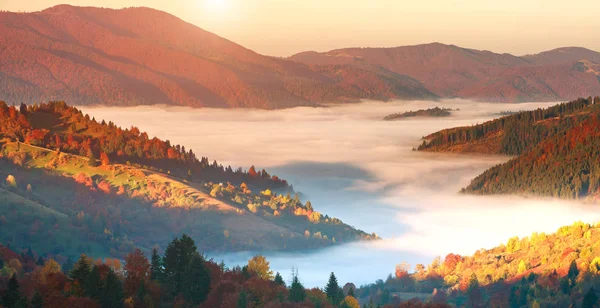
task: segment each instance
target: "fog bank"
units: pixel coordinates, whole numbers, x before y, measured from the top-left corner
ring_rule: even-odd
[[[444,128],[475,124],[498,117],[501,111],[515,111],[547,106],[554,103],[494,104],[458,100],[438,102],[421,102],[366,103],[316,108],[303,107],[273,111],[238,109],[195,109],[159,106],[128,108],[81,108],[97,119],[110,120],[123,127],[136,126],[148,133],[191,148],[200,156],[207,156],[225,165],[263,168],[288,180],[318,211],[337,217],[358,228],[379,234],[385,239],[379,242],[349,244],[308,254],[267,254],[273,268],[288,277],[292,267],[299,268],[300,278],[308,286],[324,286],[330,271],[334,271],[342,284],[349,281],[359,284],[372,282],[394,271],[394,265],[407,260],[410,264],[429,263],[437,255],[443,256],[448,253],[471,254],[479,248],[491,248],[515,235],[524,236],[534,231],[554,232],[558,227],[580,220],[592,222],[600,220],[600,210],[574,202],[506,197],[463,196],[456,193],[474,177],[491,166],[509,160],[504,156],[449,155],[415,152],[410,150],[420,144],[420,137]],[[395,121],[382,121],[383,117],[392,113],[428,108],[437,106],[456,109],[449,118],[414,118]],[[231,264],[245,263],[251,255],[242,253],[214,256]]]

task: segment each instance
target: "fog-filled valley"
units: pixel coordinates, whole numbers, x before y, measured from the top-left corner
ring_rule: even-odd
[[[473,254],[479,248],[495,246],[516,235],[524,236],[536,231],[553,232],[559,227],[580,220],[591,223],[600,219],[600,211],[583,204],[574,202],[516,197],[487,197],[462,195],[457,192],[470,183],[471,179],[493,165],[507,161],[510,157],[423,153],[411,150],[421,143],[421,137],[445,128],[481,123],[500,116],[501,112],[525,110],[549,106],[555,103],[493,104],[460,100],[447,100],[442,102],[402,101],[386,103],[374,102],[346,105],[335,105],[319,108],[301,107],[272,111],[249,109],[198,109],[156,106],[130,108],[84,107],[83,111],[98,120],[105,119],[123,127],[136,126],[152,135],[184,145],[200,155],[235,168],[241,166],[246,169],[252,165],[288,180],[301,195],[302,201],[310,200],[317,211],[336,217],[355,227],[382,237],[381,241],[348,244],[300,254],[280,253],[265,253],[273,269],[288,277],[292,267],[298,268],[300,278],[306,286],[324,286],[330,271],[334,271],[341,283],[350,282],[360,285],[384,278],[393,271],[396,264],[406,260],[409,264],[428,263],[436,256],[444,256],[449,253]],[[395,121],[382,121],[387,114],[436,107],[453,108],[451,117],[414,118]],[[255,252],[208,256],[219,260],[223,259],[227,265],[244,264]]]

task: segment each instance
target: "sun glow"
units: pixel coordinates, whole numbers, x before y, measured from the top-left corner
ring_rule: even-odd
[[[226,12],[230,8],[230,4],[229,0],[203,0],[203,5],[205,9],[209,12],[214,13],[221,13]]]

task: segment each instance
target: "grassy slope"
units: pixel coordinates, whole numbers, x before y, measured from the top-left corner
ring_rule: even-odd
[[[314,248],[336,244],[332,239],[305,238],[304,231],[309,230],[312,234],[318,231],[347,235],[337,241],[366,238],[366,234],[342,223],[311,223],[303,216],[297,216],[292,213],[275,216],[267,209],[262,208],[256,213],[249,212],[246,205],[233,202],[225,197],[215,198],[209,195],[210,185],[185,181],[166,174],[126,165],[90,166],[86,157],[56,152],[25,144],[7,143],[2,150],[13,163],[5,162],[0,174],[4,179],[7,174],[15,174],[21,187],[27,186],[25,179],[48,174],[76,184],[77,179],[82,183],[74,189],[53,186],[52,180],[34,185],[33,191],[37,192],[35,199],[44,200],[46,207],[36,207],[46,212],[47,207],[72,219],[80,212],[91,213],[90,207],[95,208],[94,213],[105,211],[119,213],[111,217],[123,218],[128,221],[128,243],[148,250],[155,244],[163,245],[179,233],[186,232],[196,237],[199,247],[205,250],[229,250],[254,249],[269,250]],[[98,192],[88,197],[86,190],[99,190],[99,183],[104,181],[110,184],[110,192],[105,196]],[[76,200],[87,202],[88,198],[93,200],[88,207],[76,205],[67,206],[56,201],[68,198],[67,204]],[[85,251],[89,253],[98,252],[97,247],[86,247],[82,249],[65,249],[64,253]],[[102,244],[105,253],[113,247],[115,239],[109,236]],[[40,251],[48,251],[48,247],[33,242],[31,246]],[[148,233],[154,234],[150,240],[145,238]],[[74,197],[64,197],[74,191]],[[78,241],[72,241],[74,247],[78,247]],[[18,167],[13,162],[24,167]],[[113,227],[107,227],[111,232]]]

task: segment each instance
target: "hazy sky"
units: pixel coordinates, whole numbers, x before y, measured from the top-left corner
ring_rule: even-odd
[[[594,30],[600,29],[600,19],[597,14],[600,10],[600,0],[577,0],[573,1],[555,0],[424,0],[417,1],[391,0],[171,0],[28,0],[0,0],[0,9],[14,11],[37,11],[61,3],[118,8],[133,6],[146,6],[166,11],[208,30],[263,54],[283,56],[306,50],[326,51],[331,49],[347,47],[386,47],[433,42],[449,43],[465,47],[512,53],[518,55],[537,52],[563,46],[581,46],[600,51],[600,42]]]

